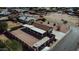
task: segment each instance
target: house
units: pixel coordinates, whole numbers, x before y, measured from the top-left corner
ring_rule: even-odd
[[[45,24],[43,24],[36,22],[35,22],[32,24],[36,27],[44,30],[47,31],[52,27]]]
[[[26,46],[31,50],[38,50],[36,51],[41,50],[47,46],[51,44],[49,43],[53,43],[51,42],[55,41],[55,35],[51,34],[50,36],[46,35],[46,32],[48,32],[44,30],[36,27],[32,25],[28,25],[26,24],[22,26],[25,26],[21,28],[10,32],[14,37],[19,38],[17,39],[21,41],[21,42],[25,43]]]

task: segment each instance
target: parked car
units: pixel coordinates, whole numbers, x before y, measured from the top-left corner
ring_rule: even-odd
[[[74,16],[75,14],[72,12],[68,12],[68,15]]]

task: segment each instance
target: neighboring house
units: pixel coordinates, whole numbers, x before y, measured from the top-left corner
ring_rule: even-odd
[[[27,16],[23,15],[19,17],[19,20],[20,22],[29,24],[31,22],[35,22],[33,21],[37,19],[31,16]]]

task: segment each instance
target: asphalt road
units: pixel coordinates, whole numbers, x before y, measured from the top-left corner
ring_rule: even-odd
[[[70,33],[59,43],[58,42],[57,46],[50,50],[55,51],[75,51],[77,49],[78,45],[77,43],[79,42],[79,28],[77,27],[71,27],[72,29]]]

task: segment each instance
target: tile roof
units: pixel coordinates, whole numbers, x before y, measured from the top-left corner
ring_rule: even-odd
[[[49,30],[50,26],[48,26],[44,24],[41,24],[36,22],[32,24],[36,27],[44,30],[47,31]]]
[[[18,38],[29,46],[32,47],[34,43],[38,42],[39,40],[36,38],[24,32],[19,29],[18,30],[12,31],[11,34],[12,34],[16,37]]]

